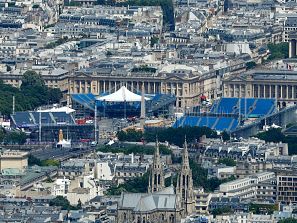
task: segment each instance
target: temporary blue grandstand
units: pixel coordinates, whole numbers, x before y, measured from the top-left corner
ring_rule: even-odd
[[[182,117],[176,121],[173,125],[174,128],[181,127],[189,126],[192,127],[196,126],[203,127],[208,127],[214,129],[218,131],[225,131],[223,130],[230,131],[235,130],[239,123],[237,119],[236,118],[228,117],[219,117],[199,116],[184,116],[186,117]]]
[[[275,112],[276,108],[275,104],[276,100],[275,99],[249,98],[221,98],[213,104],[212,108],[210,109],[210,113],[219,114],[235,114],[240,115],[238,114],[248,117],[260,117],[271,114],[271,113]]]
[[[13,120],[13,125],[19,128],[27,128],[39,126],[40,121],[42,125],[54,125],[71,124],[75,124],[75,121],[72,115],[65,112],[45,112],[31,111],[27,111],[25,112],[17,112],[11,116],[12,122]]]
[[[94,106],[95,100],[96,99],[95,95],[91,94],[72,94],[72,99],[78,103],[90,109],[94,110]]]
[[[249,98],[222,98],[215,101],[212,106],[209,113],[205,116],[197,115],[199,116],[186,116],[179,119],[173,124],[173,127],[194,126],[199,126],[201,127],[206,126],[215,130],[220,131],[226,130],[227,131],[232,131],[236,129],[240,123],[239,124],[239,119],[250,118],[258,118],[266,116],[271,114],[276,111],[276,99]]]

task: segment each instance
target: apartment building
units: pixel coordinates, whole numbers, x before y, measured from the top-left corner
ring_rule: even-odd
[[[262,172],[264,173],[259,173],[242,179],[238,179],[233,181],[221,184],[219,188],[219,192],[222,193],[223,198],[224,197],[238,197],[242,199],[255,198],[259,197],[263,198],[264,197],[273,199],[277,198],[276,197],[275,174],[272,172]]]
[[[297,176],[295,171],[279,171],[281,172],[277,172],[277,198],[278,202],[279,202],[287,204],[291,203],[296,204],[297,202]]]

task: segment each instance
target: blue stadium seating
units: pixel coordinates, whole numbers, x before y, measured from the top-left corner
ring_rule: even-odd
[[[256,116],[261,116],[269,114],[274,111],[275,104],[274,99],[258,99],[256,103],[255,109],[250,113],[251,115]]]
[[[216,121],[217,118],[215,117],[201,117],[200,119],[199,126],[206,126],[210,128],[212,128],[212,127]]]
[[[41,123],[44,124],[49,124],[54,123],[54,121],[51,117],[49,113],[45,112],[42,112],[41,115]],[[37,124],[39,123],[39,112],[32,112],[32,114],[34,117]]]
[[[41,113],[41,123],[44,125],[54,124],[61,123],[65,123],[74,124],[75,122],[71,114],[68,114],[64,112],[44,112],[40,113],[36,111],[31,111],[33,112],[17,112],[13,115],[12,116],[12,121],[13,119],[15,125],[19,127],[26,127],[35,125],[35,126],[39,124],[39,119]]]
[[[237,127],[239,123],[237,119],[230,117],[208,117],[202,116],[204,117],[194,116],[184,116],[177,120],[177,121],[171,126],[175,128],[180,127],[189,126],[193,127],[194,126],[199,126],[201,127],[206,126],[215,130],[220,131],[226,130],[229,131],[233,130]]]
[[[32,124],[33,126],[34,122],[34,121],[30,116],[29,112],[16,112],[16,114],[12,115],[13,120],[14,120],[16,124],[17,122],[17,126],[28,125]]]
[[[236,129],[239,124],[239,122],[236,118],[232,117],[217,117],[219,113],[224,114],[237,114],[240,112],[243,116],[245,114],[252,117],[259,117],[264,116],[270,114],[275,111],[275,99],[269,99],[247,98],[221,98],[213,103],[213,105],[210,111],[211,116],[206,117],[196,116],[198,117],[187,116],[177,120],[173,127],[188,126],[201,126],[199,127],[206,126],[212,128],[218,131],[222,131],[224,130],[228,131],[232,131]]]
[[[253,116],[263,116],[269,114],[275,110],[275,99],[269,99],[247,98],[221,98],[213,103],[213,105],[210,111],[210,113],[227,114],[238,114],[239,112],[239,103],[240,105],[240,113],[244,115],[244,114]]]
[[[230,131],[232,131],[236,129],[239,123],[237,119],[234,119],[232,124],[229,130]]]
[[[197,117],[186,117],[183,123],[183,126],[189,126],[194,127],[192,126],[197,126],[199,118]]]
[[[94,109],[95,95],[91,94],[72,94],[72,99],[78,103],[88,108],[93,110]]]
[[[242,98],[240,102],[241,108],[241,114],[245,115],[244,114],[248,115],[254,108],[253,107],[253,106],[257,99],[251,98],[245,98],[247,99]],[[246,109],[246,113],[245,111]]]
[[[214,101],[210,110],[210,113],[216,113],[216,112],[218,109],[219,104],[221,99],[217,100]]]
[[[238,98],[221,98],[219,102],[215,107],[210,110],[214,113],[232,114],[238,105]]]
[[[227,130],[228,130],[232,122],[233,118],[222,117],[220,118],[219,119],[215,127],[214,127],[215,129],[220,131]]]
[[[180,127],[183,122],[185,118],[186,117],[182,117],[178,119],[174,122],[173,127],[178,128],[176,127]]]
[[[67,123],[71,124],[70,123],[74,124],[76,122],[71,118],[73,117],[69,114],[62,112],[53,112],[52,114],[54,118],[57,123]]]

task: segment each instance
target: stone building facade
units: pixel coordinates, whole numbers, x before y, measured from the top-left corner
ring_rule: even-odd
[[[259,98],[276,98],[278,103],[278,107],[284,107],[288,104],[296,104],[297,96],[297,85],[296,81],[297,77],[297,71],[290,71],[268,70],[270,71],[262,70],[252,70],[254,71],[247,72],[240,75],[227,77],[223,81],[223,97],[236,97]]]

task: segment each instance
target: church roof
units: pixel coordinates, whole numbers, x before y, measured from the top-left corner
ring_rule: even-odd
[[[133,209],[133,211],[140,212],[145,212],[152,211],[158,209],[167,210],[165,209],[172,210],[176,208],[176,196],[174,193],[174,189],[171,185],[171,187],[164,188],[164,189],[158,192],[152,193],[123,193],[121,196],[120,202],[119,203],[119,207],[125,209]]]

